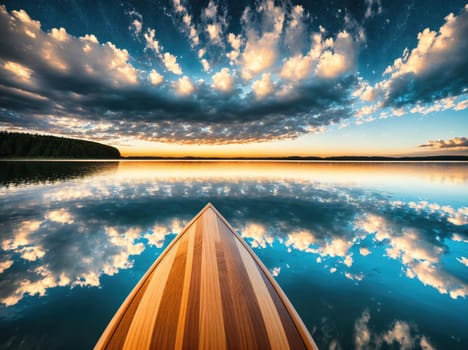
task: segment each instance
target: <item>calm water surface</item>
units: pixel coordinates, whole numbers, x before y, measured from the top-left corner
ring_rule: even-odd
[[[250,245],[275,277],[293,303],[321,349],[399,348],[404,349],[468,349],[468,163],[306,163],[238,162],[0,162],[0,349],[88,349],[92,347],[116,310],[150,265],[188,221],[209,201],[217,207]]]

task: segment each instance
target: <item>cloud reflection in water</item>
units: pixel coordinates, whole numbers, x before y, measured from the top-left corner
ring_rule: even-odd
[[[142,253],[147,245],[162,248],[168,234],[179,232],[185,223],[208,201],[214,202],[253,247],[267,249],[276,244],[286,251],[302,251],[310,254],[312,261],[320,262],[331,273],[335,272],[358,283],[367,277],[361,269],[367,258],[376,264],[374,248],[384,245],[385,252],[378,262],[384,264],[387,258],[398,261],[405,275],[456,299],[468,295],[468,282],[454,275],[444,266],[443,257],[464,261],[462,256],[452,257],[446,243],[456,237],[466,241],[467,233],[468,208],[433,202],[396,200],[383,193],[363,189],[358,180],[362,174],[365,181],[383,176],[388,179],[388,167],[384,173],[366,165],[361,168],[348,166],[349,185],[334,165],[319,165],[312,169],[304,165],[236,164],[235,170],[230,163],[211,164],[143,163],[143,168],[129,162],[120,164],[118,171],[86,177],[76,180],[0,189],[2,208],[9,206],[14,210],[0,212],[2,259],[0,263],[1,280],[0,301],[6,305],[15,305],[26,295],[45,295],[48,289],[56,287],[99,286],[101,275],[113,275],[133,266],[133,257]],[[397,165],[398,170],[413,176],[419,169]],[[291,171],[276,172],[281,166],[289,167]],[[457,166],[453,174],[464,173]],[[252,167],[257,167],[258,171],[252,175]],[[282,267],[276,266],[274,271],[280,272]],[[438,179],[451,179],[449,175]],[[214,167],[212,175],[207,170]]]

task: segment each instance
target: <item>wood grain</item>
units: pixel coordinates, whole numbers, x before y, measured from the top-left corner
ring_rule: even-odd
[[[312,338],[284,293],[255,254],[214,207],[209,203],[170,244],[148,271],[119,309],[97,343],[95,349],[236,349],[317,349]]]

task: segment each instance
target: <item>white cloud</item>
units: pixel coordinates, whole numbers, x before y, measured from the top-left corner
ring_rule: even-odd
[[[307,16],[302,5],[296,5],[292,7],[291,11],[288,16],[288,20],[285,29],[284,41],[287,46],[291,52],[296,53],[301,51],[303,45],[305,41],[306,29],[306,24],[304,21]]]
[[[387,254],[390,258],[401,261],[405,269],[406,276],[410,278],[416,278],[425,285],[428,285],[434,288],[441,294],[447,294],[454,299],[468,296],[468,286],[462,281],[443,270],[440,266],[441,256],[444,252],[443,248],[435,245],[421,238],[420,234],[417,230],[408,228],[397,230],[382,217],[375,215],[367,215],[365,218],[358,220],[357,225],[369,234],[375,234],[376,241],[385,241],[388,246],[386,249]],[[411,206],[416,209],[418,207],[423,211],[431,205],[427,203],[415,203]],[[433,210],[437,210],[436,206],[432,206]]]
[[[415,341],[411,335],[410,331],[410,327],[408,323],[400,321],[396,321],[392,329],[389,330],[384,334],[383,339],[387,344],[392,345],[395,341],[400,347],[400,349],[413,349]]]
[[[354,342],[357,350],[376,349],[382,347],[382,343],[385,343],[390,346],[394,345],[396,342],[398,349],[407,350],[414,349],[417,344],[424,350],[433,350],[434,348],[430,343],[427,337],[418,333],[417,328],[402,320],[395,320],[392,326],[381,333],[372,332],[369,328],[370,314],[367,308],[355,322],[354,327]]]
[[[271,67],[276,61],[278,55],[277,48],[277,36],[273,33],[267,33],[260,38],[248,40],[245,49],[242,54],[242,59],[241,64],[243,69],[242,72],[242,77],[247,80],[249,80],[256,75]]]
[[[370,251],[367,247],[361,247],[359,250],[361,255],[366,256],[372,253]]]
[[[227,68],[222,68],[221,70],[212,76],[212,80],[213,82],[212,87],[218,90],[225,92],[229,92],[232,90],[234,81],[229,69]]]
[[[146,48],[148,48],[152,50],[157,54],[160,54],[161,49],[160,48],[159,42],[160,41],[156,40],[155,35],[156,34],[154,29],[149,28],[144,34],[144,38],[146,41]]]
[[[302,251],[307,252],[313,252],[311,245],[315,243],[316,239],[313,233],[309,231],[301,230],[303,231],[299,231],[293,232],[289,234],[285,243],[286,246]]]
[[[197,47],[200,43],[200,39],[195,25],[193,22],[192,16],[186,6],[185,6],[178,0],[173,0],[172,3],[174,9],[177,17],[181,23],[179,27],[184,34],[188,37],[193,48]]]
[[[162,60],[167,70],[177,75],[181,75],[182,74],[182,70],[177,62],[177,58],[173,55],[171,53],[165,52],[162,56]]]
[[[157,70],[152,69],[148,77],[151,84],[156,86],[161,84],[164,80],[164,77],[156,71]]]
[[[270,271],[271,275],[274,277],[280,276],[279,275],[281,271],[281,267],[273,267]]]
[[[191,95],[195,91],[195,87],[191,80],[190,80],[188,76],[184,76],[175,82],[174,81],[174,86],[177,94],[181,96],[186,96]]]
[[[32,73],[32,70],[18,63],[12,61],[8,61],[4,63],[3,67],[5,70],[10,72],[14,74],[18,80],[25,82],[26,82],[30,81]]]
[[[387,79],[377,83],[374,87],[379,90],[383,106],[391,106],[397,108],[403,105],[415,106],[414,112],[421,110],[426,112],[458,108],[459,103],[461,109],[464,101],[454,104],[453,99],[460,96],[465,101],[467,81],[465,72],[467,59],[465,53],[468,49],[468,42],[465,34],[468,30],[468,5],[457,17],[452,13],[445,17],[445,23],[436,31],[426,28],[418,34],[416,47],[411,50],[405,49],[401,57],[394,60],[393,64],[387,67],[384,72]],[[442,104],[438,102],[442,100],[446,99]]]
[[[0,66],[9,73],[7,85],[14,88],[20,88],[26,93],[37,93],[38,84],[52,76],[59,76],[63,79],[69,81],[71,87],[78,75],[81,81],[96,81],[109,87],[122,87],[137,84],[138,80],[137,70],[129,62],[129,55],[126,50],[120,49],[111,43],[100,44],[97,38],[93,35],[88,34],[81,37],[72,36],[63,28],[52,28],[48,33],[41,30],[41,22],[32,20],[25,11],[12,11],[10,15],[4,6],[0,6],[0,23],[7,23],[3,35],[15,43],[11,53],[17,60],[2,60]],[[33,91],[27,91],[23,89],[30,89]],[[53,85],[48,89],[54,89]]]
[[[370,314],[368,310],[365,310],[360,317],[356,321],[354,327],[354,339],[355,345],[357,350],[368,349],[371,341],[371,333],[368,327],[368,323],[370,319]]]
[[[141,21],[137,19],[134,19],[131,24],[130,29],[133,30],[134,33],[138,35],[139,34],[141,33],[142,29],[142,25],[143,25]]]
[[[266,248],[267,244],[269,245],[273,244],[274,238],[271,234],[268,234],[264,226],[260,224],[254,223],[249,223],[243,230],[242,228],[241,234],[243,238],[249,238],[253,241],[249,244],[254,248],[262,247],[260,248]]]
[[[205,72],[208,72],[211,68],[209,62],[204,58],[202,59],[200,60],[202,61],[200,61]]]
[[[302,56],[304,55],[298,55],[285,59],[279,75],[280,77],[288,80],[299,81],[308,78],[312,71],[314,61],[310,55]]]
[[[159,41],[155,38],[155,34],[156,34],[154,29],[149,28],[144,35],[146,42],[146,48],[151,49],[155,54],[159,58],[160,58],[164,65],[167,70],[177,75],[182,75],[182,70],[177,61],[177,57],[168,52],[162,52],[162,48],[159,43]]]
[[[333,45],[322,52],[318,62],[316,72],[317,76],[324,78],[335,78],[350,71],[354,67],[356,58],[356,44],[354,40],[348,32],[342,31],[337,36]]]
[[[263,74],[262,74],[261,78],[255,81],[252,85],[252,89],[257,99],[262,99],[271,94],[274,88],[273,82],[272,82],[270,73],[265,73]]]
[[[468,258],[464,257],[460,257],[462,258],[457,258],[457,262],[458,261],[464,265],[468,267]]]
[[[352,255],[347,255],[344,260],[344,264],[349,267],[351,267],[353,263]]]
[[[64,208],[60,208],[62,209],[54,210],[50,211],[45,214],[45,218],[51,221],[52,221],[63,224],[71,224],[75,221],[71,213]]]
[[[261,19],[260,28],[255,28],[259,26],[251,19],[249,7],[245,10],[242,19],[246,33],[246,42],[244,50],[241,55],[240,64],[242,68],[242,76],[245,80],[249,80],[258,74],[273,66],[279,56],[278,49],[278,42],[281,36],[285,17],[285,13],[283,8],[279,6],[275,6],[274,1],[268,0],[260,3],[256,9],[257,13],[261,15]]]
[[[0,261],[0,274],[7,270],[8,269],[13,265],[13,261],[11,260]]]

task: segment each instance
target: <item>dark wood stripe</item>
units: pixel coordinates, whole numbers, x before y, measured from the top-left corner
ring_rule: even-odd
[[[147,288],[151,280],[151,276],[149,276],[133,299],[129,306],[120,320],[113,334],[110,338],[105,348],[111,350],[116,349],[122,349],[125,342],[126,337],[134,316],[141,300],[144,295]]]
[[[263,280],[267,286],[269,293],[272,298],[281,320],[284,329],[287,336],[289,345],[291,349],[307,349],[307,348],[302,338],[289,313],[271,283],[260,268],[256,266],[259,270]]]
[[[200,307],[201,265],[202,258],[203,230],[202,220],[198,220],[194,225],[196,225],[195,231],[194,250],[193,254],[192,271],[190,282],[188,303],[184,334],[183,349],[194,349],[198,348],[199,336],[199,319]]]
[[[179,246],[166,283],[159,307],[158,312],[153,331],[150,349],[170,349],[174,348],[176,338],[179,315],[181,304],[182,293],[184,286],[184,279],[187,256],[188,240],[189,237],[183,237],[178,244]]]
[[[236,244],[236,238],[223,221],[217,218],[220,233],[225,256],[227,277],[227,285],[222,289],[223,307],[223,314],[230,324],[235,322],[237,334],[229,334],[229,338],[236,337],[237,347],[228,347],[231,349],[267,349],[271,348],[269,338],[261,311],[255,296],[255,292]],[[230,303],[223,304],[225,300],[232,299],[232,309],[230,309]]]

